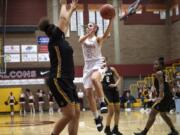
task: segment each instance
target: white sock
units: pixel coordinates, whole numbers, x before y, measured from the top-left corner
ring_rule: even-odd
[[[96,112],[92,112],[93,115],[95,119],[99,117],[99,114],[97,110]]]
[[[100,103],[105,102],[104,97],[100,97],[102,98],[99,98]]]

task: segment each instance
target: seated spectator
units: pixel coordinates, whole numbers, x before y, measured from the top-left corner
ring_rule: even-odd
[[[121,97],[120,95],[120,106],[121,108],[125,108],[125,105],[124,105],[126,102],[126,92],[128,91],[125,90],[122,95]]]
[[[154,86],[153,85],[149,91],[148,89],[148,99],[146,103],[145,102],[146,106],[144,109],[146,109],[147,113],[148,112],[150,111],[153,104],[155,103],[156,99],[156,90]]]
[[[142,90],[142,93],[140,98],[142,103],[143,108],[146,109],[146,105],[148,104],[146,104],[149,98],[148,90],[146,86],[144,86]]]
[[[78,89],[78,90],[77,94],[79,99],[80,104],[80,108],[83,112],[84,111],[86,110],[84,106],[84,93],[82,89]]]
[[[127,105],[126,108],[131,109],[132,107],[132,105],[135,101],[136,103],[136,101],[135,97],[130,94],[130,91],[127,91],[126,93],[125,100]]]
[[[177,88],[176,91],[176,98],[180,98],[180,88]]]

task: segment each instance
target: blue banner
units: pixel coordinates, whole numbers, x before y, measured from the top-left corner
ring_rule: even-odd
[[[39,45],[47,45],[49,42],[49,38],[46,36],[38,36],[37,41]]]

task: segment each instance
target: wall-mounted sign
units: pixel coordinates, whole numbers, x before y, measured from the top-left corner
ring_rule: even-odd
[[[20,54],[6,54],[5,57],[6,62],[12,63],[11,62],[13,63],[14,62],[20,62]]]
[[[47,53],[39,53],[38,56],[38,61],[41,62],[45,62],[49,61],[49,54]]]
[[[49,42],[49,38],[46,36],[38,36],[37,39],[37,43],[40,45],[47,45]]]
[[[38,52],[41,53],[48,53],[48,45],[39,45],[38,48]]]
[[[23,54],[21,55],[22,57],[22,62],[37,62],[37,54]]]
[[[20,53],[20,46],[18,45],[5,45],[4,48],[4,53]]]
[[[22,45],[21,48],[21,52],[24,53],[37,53],[37,45]]]
[[[48,77],[49,71],[49,69],[47,68],[31,68],[25,69],[21,68],[19,69],[7,69],[7,70],[6,74],[0,74],[0,80],[11,79],[31,79],[44,78]]]

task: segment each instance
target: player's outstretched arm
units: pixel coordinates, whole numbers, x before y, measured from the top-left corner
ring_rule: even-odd
[[[72,3],[70,5],[70,9],[67,9],[67,1],[65,0],[60,0],[61,9],[60,12],[59,21],[59,25],[58,25],[61,30],[66,34],[69,27],[70,19],[72,15],[72,13],[76,10],[78,2],[78,0],[72,0]]]

